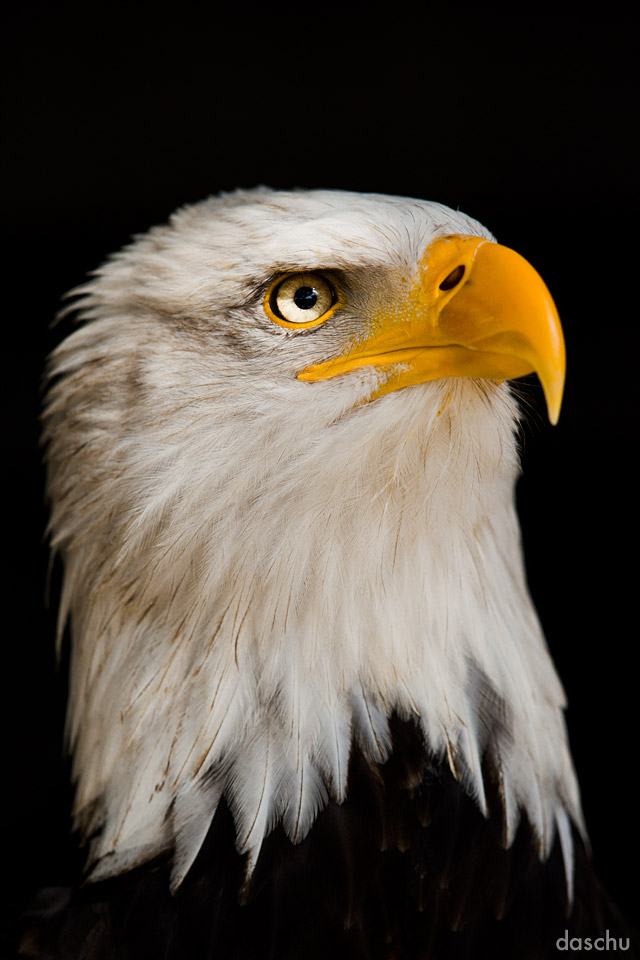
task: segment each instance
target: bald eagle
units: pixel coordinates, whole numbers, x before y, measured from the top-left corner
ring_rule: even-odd
[[[563,332],[551,296],[535,269],[470,217],[429,201],[332,191],[277,192],[261,188],[221,196],[184,208],[107,261],[75,295],[80,326],[54,351],[45,417],[52,548],[65,564],[59,628],[71,627],[71,666],[67,737],[73,760],[75,828],[87,851],[87,875],[77,888],[52,892],[22,943],[27,957],[235,959],[553,957],[564,941],[618,936],[622,927],[593,873],[564,720],[565,699],[527,589],[513,494],[519,466],[516,432],[519,412],[509,380],[537,372],[552,421],[559,416],[565,369]]]

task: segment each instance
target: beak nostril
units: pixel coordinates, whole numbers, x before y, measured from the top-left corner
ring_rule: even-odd
[[[465,272],[465,265],[459,265],[451,271],[439,285],[439,289],[443,291],[447,291],[459,284],[463,277]]]

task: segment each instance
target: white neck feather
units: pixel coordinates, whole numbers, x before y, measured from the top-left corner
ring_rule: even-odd
[[[114,427],[125,412],[105,409],[77,430],[88,442],[71,457],[56,436],[57,405],[72,392],[111,321],[78,330],[56,364],[71,371],[50,406],[54,541],[64,554],[66,573],[61,619],[71,615],[73,658],[69,729],[77,783],[76,818],[86,833],[102,825],[91,851],[96,878],[124,870],[167,848],[174,851],[174,882],[179,884],[200,848],[221,796],[226,798],[235,818],[238,848],[256,857],[264,837],[280,821],[292,841],[303,839],[324,803],[345,798],[350,745],[355,740],[372,761],[383,762],[389,749],[388,718],[393,711],[420,724],[431,751],[442,758],[484,810],[481,755],[490,748],[501,778],[509,843],[524,808],[546,854],[558,827],[566,846],[567,813],[580,824],[579,800],[563,722],[564,698],[526,588],[513,492],[518,466],[514,429],[516,408],[506,385],[464,380],[434,382],[353,406],[370,388],[366,373],[350,392],[326,386],[304,416],[290,416],[301,384],[282,389],[275,382],[264,414],[256,414],[248,376],[242,390],[202,379],[185,384],[171,351],[154,345],[148,363],[146,404],[135,409],[141,426]],[[111,385],[119,375],[117,359],[104,376]],[[143,431],[146,415],[160,429]],[[496,734],[498,717],[510,736]],[[87,478],[80,490],[70,473]]]

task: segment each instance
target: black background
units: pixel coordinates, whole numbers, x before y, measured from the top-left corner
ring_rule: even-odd
[[[48,329],[61,295],[134,233],[164,220],[176,206],[234,186],[334,187],[437,199],[477,218],[536,265],[555,296],[564,323],[569,355],[565,405],[557,428],[546,424],[540,389],[531,381],[519,500],[531,589],[570,702],[568,722],[596,863],[608,888],[631,917],[637,904],[633,866],[638,855],[636,550],[637,336],[634,92],[635,24],[612,8],[598,16],[551,15],[538,6],[507,15],[476,8],[394,4],[255,6],[241,2],[225,7],[28,2],[8,15],[3,62],[7,69],[3,193],[5,220],[3,358],[4,481],[6,583],[3,687],[7,861],[2,872],[16,885],[65,882],[77,861],[66,838],[67,772],[60,762],[65,673],[54,668],[55,570],[50,608],[44,604],[47,557],[38,431],[39,385],[44,357],[65,331]]]

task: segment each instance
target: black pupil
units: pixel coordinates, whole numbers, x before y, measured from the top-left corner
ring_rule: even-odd
[[[293,299],[297,307],[302,310],[307,310],[315,306],[318,299],[318,293],[314,288],[307,286],[301,286],[295,291]]]

